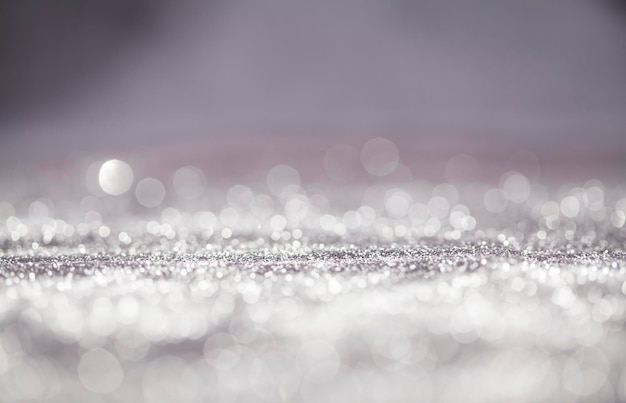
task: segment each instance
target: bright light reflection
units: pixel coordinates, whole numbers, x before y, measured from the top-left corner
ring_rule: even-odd
[[[99,171],[98,179],[101,189],[106,193],[112,195],[120,195],[126,193],[131,187],[133,183],[134,177],[132,169],[127,163],[116,159],[112,159],[103,163]]]

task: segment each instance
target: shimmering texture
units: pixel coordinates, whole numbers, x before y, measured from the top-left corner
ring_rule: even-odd
[[[461,184],[414,182],[359,184],[346,189],[329,183],[308,184],[295,166],[280,164],[263,173],[259,181],[208,187],[205,174],[196,167],[176,169],[169,184],[153,178],[139,180],[133,194],[101,195],[74,194],[19,202],[0,201],[0,396],[8,401],[294,401],[303,402],[476,401],[626,401],[626,348],[626,254],[624,250],[626,201],[625,190],[595,181],[558,187],[538,184],[517,171],[504,174],[500,183]],[[397,150],[379,160],[373,142],[360,157],[371,176],[385,175],[397,161]],[[340,155],[352,155],[355,151],[342,145],[328,154],[323,166],[332,180],[342,180]],[[446,168],[452,177],[473,160],[464,156]]]

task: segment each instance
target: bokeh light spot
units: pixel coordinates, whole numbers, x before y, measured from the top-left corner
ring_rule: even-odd
[[[106,193],[110,195],[120,195],[126,193],[131,187],[133,183],[134,177],[132,168],[126,163],[116,159],[112,159],[103,163],[99,171],[98,180],[101,189]]]
[[[368,141],[363,147],[361,151],[361,161],[364,168],[369,174],[376,176],[384,176],[390,174],[398,167],[399,161],[399,152],[397,146],[389,140],[377,137]]]
[[[123,370],[117,358],[107,351],[101,348],[96,348],[83,354],[78,365],[78,373],[81,383],[88,389],[96,393],[105,394],[115,391],[120,385],[124,376]]]
[[[192,166],[186,166],[177,170],[173,175],[172,182],[174,189],[181,198],[188,200],[193,200],[198,198],[206,192],[207,180],[202,170]]]
[[[166,193],[163,183],[157,179],[153,178],[143,178],[137,185],[135,189],[135,195],[139,204],[148,208],[158,207],[164,200]]]

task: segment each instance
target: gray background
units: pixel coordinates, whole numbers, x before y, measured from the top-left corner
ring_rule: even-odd
[[[374,1],[366,0],[165,2],[140,0],[40,2],[8,1],[1,4],[0,121],[0,168],[6,169],[9,162],[57,161],[81,155],[134,152],[161,147],[235,147],[238,141],[271,143],[276,152],[287,151],[307,136],[325,145],[344,140],[358,143],[372,136],[386,136],[406,147],[436,152],[440,150],[508,150],[512,144],[539,154],[567,159],[575,149],[576,158],[622,160],[626,143],[626,35],[623,3],[585,0],[434,1]]]

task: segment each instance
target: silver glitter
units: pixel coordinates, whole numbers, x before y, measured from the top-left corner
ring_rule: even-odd
[[[303,401],[440,402],[477,401],[626,401],[626,348],[626,256],[624,252],[625,192],[608,190],[598,181],[555,189],[535,183],[517,171],[505,174],[498,186],[492,183],[461,185],[406,182],[353,185],[348,191],[331,184],[307,184],[292,165],[276,165],[265,174],[265,186],[255,182],[210,187],[200,169],[187,166],[173,172],[171,184],[156,178],[140,179],[132,193],[133,169],[125,162],[110,159],[99,168],[100,194],[94,194],[93,182],[78,196],[0,202],[0,396],[8,401]],[[397,168],[397,149],[377,138],[389,153],[379,157],[374,142],[363,149],[362,164],[375,177]],[[358,158],[349,146],[338,146],[328,152],[323,164],[329,176],[341,178],[343,154]]]

